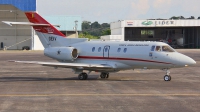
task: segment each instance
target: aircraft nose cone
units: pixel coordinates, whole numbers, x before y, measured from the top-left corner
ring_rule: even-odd
[[[197,64],[196,63],[196,61],[195,61],[191,58],[187,56],[183,55],[180,57],[180,59],[182,64],[186,66],[191,65]]]
[[[196,64],[196,60],[195,62],[192,58],[188,58],[186,62],[186,64],[191,65]]]
[[[196,64],[196,61],[192,59],[192,64]]]

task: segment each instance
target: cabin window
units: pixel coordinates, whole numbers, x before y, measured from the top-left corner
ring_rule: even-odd
[[[99,47],[98,50],[99,53],[101,51],[101,47]]]
[[[151,51],[154,51],[155,47],[156,46],[152,46]]]
[[[160,51],[159,52],[161,51],[161,47],[160,46],[156,46],[156,51]]]
[[[163,53],[164,52],[175,52],[171,47],[167,46],[162,46]]]
[[[93,47],[92,50],[93,53],[95,51],[95,47]]]
[[[127,51],[127,48],[124,48],[124,53],[128,52]]]
[[[121,50],[121,48],[118,48],[117,52],[120,52]]]

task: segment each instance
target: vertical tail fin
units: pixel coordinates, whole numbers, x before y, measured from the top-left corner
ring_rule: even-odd
[[[35,24],[37,25],[33,25],[33,27],[42,43],[45,48],[50,47],[48,46],[55,47],[59,47],[64,46],[64,42],[67,41],[63,38],[67,37],[59,31],[52,25],[43,18],[38,14],[35,12],[25,12],[25,14],[30,22]]]

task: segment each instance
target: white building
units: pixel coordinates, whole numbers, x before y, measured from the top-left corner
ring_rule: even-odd
[[[178,45],[187,48],[200,48],[200,20],[196,19],[185,19],[183,20],[125,20],[111,23],[111,35],[106,36],[102,36],[101,39],[106,40],[117,41],[115,40],[122,41],[158,41],[163,40],[161,41],[175,40],[177,44]]]

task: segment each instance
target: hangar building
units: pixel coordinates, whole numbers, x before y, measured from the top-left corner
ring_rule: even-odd
[[[200,48],[200,20],[196,19],[185,19],[181,20],[126,20],[114,22],[111,23],[111,35],[106,36],[102,36],[101,39],[106,40],[117,41],[115,40],[122,41],[163,41],[175,47],[188,48]]]
[[[7,49],[16,50],[21,50],[23,46],[27,46],[32,50],[44,50],[43,46],[39,40],[38,36],[37,36],[32,28],[33,27],[28,26],[14,25],[12,27],[5,24],[1,22],[2,21],[24,22],[29,22],[24,13],[25,12],[32,11],[36,11],[39,13],[37,10],[37,1],[35,0],[0,0],[0,45],[0,49],[2,49],[6,46]],[[53,24],[60,25],[60,28],[57,29],[59,30],[67,36],[70,37],[75,37],[76,35],[76,31],[75,33],[74,27],[77,27],[77,31],[81,31],[81,25],[82,21],[80,16],[58,16],[54,14],[51,14],[55,16],[42,16],[48,21]]]

